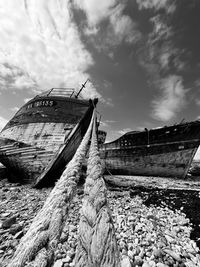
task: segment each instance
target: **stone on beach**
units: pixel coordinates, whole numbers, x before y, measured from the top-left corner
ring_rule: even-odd
[[[2,224],[2,228],[5,229],[10,228],[16,221],[16,216],[12,216],[4,220]]]
[[[200,266],[200,262],[199,249],[194,241],[190,239],[191,227],[189,220],[180,210],[173,211],[167,207],[145,206],[142,198],[136,195],[131,198],[128,191],[122,192],[108,192],[108,201],[114,223],[121,260],[121,267],[131,267],[135,266],[150,267],[160,267],[175,266],[180,267],[189,266]],[[0,228],[1,235],[0,238],[0,266],[6,267],[12,256],[21,237],[26,232],[34,217],[42,206],[46,198],[50,191],[50,189],[37,190],[24,185],[15,187],[21,190],[14,190],[15,184],[11,185],[4,180],[0,181],[3,185],[0,190],[5,187],[7,189],[0,192],[0,196],[9,201],[4,204],[0,203],[0,221],[2,222],[18,213],[15,221],[8,229]],[[74,266],[74,260],[77,242],[79,217],[79,212],[83,195],[77,195],[74,199],[70,207],[69,214],[64,226],[60,241],[57,248],[56,255],[56,261],[53,267],[67,267]],[[19,199],[12,198],[17,193]],[[8,187],[12,188],[11,192]]]

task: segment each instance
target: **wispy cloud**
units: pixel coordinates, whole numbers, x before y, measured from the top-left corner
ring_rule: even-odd
[[[155,9],[153,10],[157,11],[161,9],[163,9],[168,13],[172,13],[174,12],[176,8],[175,1],[174,2],[170,0],[136,0],[137,3],[139,7],[139,9]]]
[[[150,21],[152,25],[152,30],[149,34],[147,39],[146,44],[143,49],[141,49],[142,52],[140,60],[141,60],[141,64],[152,74],[152,72],[157,72],[155,73],[160,74],[161,71],[165,73],[169,70],[169,65],[175,65],[174,60],[176,59],[176,64],[181,52],[176,48],[174,46],[172,42],[172,38],[174,34],[172,27],[169,26],[165,20],[161,15],[156,15],[150,19]]]
[[[168,76],[170,77],[165,78],[160,81],[160,91],[161,95],[156,99],[152,102],[153,106],[153,114],[152,114],[154,118],[164,121],[167,121],[171,119],[175,116],[178,111],[180,111],[186,102],[186,98],[185,98],[187,90],[184,89],[183,85],[183,81],[181,77],[174,75]]]
[[[118,1],[116,0],[103,0],[98,2],[98,4],[93,0],[75,0],[76,7],[81,9],[85,12],[87,19],[88,27],[91,28],[95,28],[105,19],[109,17],[112,13]]]
[[[0,64],[0,72],[3,78],[4,77],[9,76],[13,74],[10,68],[6,67],[4,64]]]
[[[86,48],[81,40],[78,29],[73,19],[71,1],[37,0],[21,1],[9,0],[0,2],[0,77],[1,85],[9,84],[9,87],[16,89],[23,88],[28,88],[36,91],[45,90],[52,87],[78,87],[89,77],[88,70],[94,63],[92,56]],[[85,96],[91,97],[98,94],[94,86],[91,83],[84,92]],[[12,78],[8,82],[8,76]]]
[[[111,34],[110,43],[113,45],[118,45],[124,41],[124,42],[129,43],[136,43],[141,38],[141,34],[139,30],[137,28],[137,24],[127,15],[123,14],[123,10],[127,7],[123,4],[118,4],[113,11],[112,15],[110,17],[110,21],[113,31],[113,37]]]
[[[90,37],[93,43],[98,50],[104,50],[108,51],[109,56],[113,57],[113,53],[114,52],[110,53],[110,48],[117,47],[123,42],[130,44],[136,43],[141,37],[141,33],[138,29],[137,25],[130,16],[124,14],[124,10],[126,6],[127,1],[121,3],[117,0],[102,0],[98,5],[92,0],[75,0],[76,7],[82,10],[86,15],[87,20],[85,26],[84,33]],[[101,22],[104,22],[103,26],[102,26]]]
[[[180,50],[173,41],[174,39],[175,32],[172,26],[169,22],[172,14],[176,9],[176,5],[169,0],[158,1],[156,0],[147,1],[145,0],[141,1],[137,1],[139,9],[152,9],[156,11],[163,9],[165,11],[162,15],[157,12],[150,20],[152,27],[152,31],[148,34],[144,47],[140,50],[139,57],[139,62],[145,69],[148,75],[148,84],[157,89],[158,96],[153,96],[152,106],[153,110],[152,115],[155,119],[162,121],[168,121],[174,117],[184,106],[187,102],[185,97],[187,92],[183,85],[183,79],[181,73],[184,69],[185,65],[181,58],[181,57],[184,52],[181,48]]]

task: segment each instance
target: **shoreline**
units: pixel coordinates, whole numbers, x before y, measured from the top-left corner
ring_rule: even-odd
[[[200,192],[200,177],[189,176],[189,178],[184,180],[174,178],[160,177],[135,176],[115,175],[104,175],[104,178],[107,184],[112,187],[116,187],[126,189],[142,187],[149,189],[179,190],[196,191]]]

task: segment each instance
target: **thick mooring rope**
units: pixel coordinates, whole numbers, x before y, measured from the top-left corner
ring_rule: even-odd
[[[98,148],[96,129],[96,123],[94,123],[91,143],[87,168],[87,176],[84,189],[84,194],[79,227],[79,235],[75,259],[75,267],[116,267],[120,266],[119,259],[119,254],[116,241],[114,228],[110,211],[107,204],[106,187],[102,175],[102,168]]]
[[[82,163],[87,151],[89,141],[91,137],[92,127],[94,120],[94,113],[89,127],[83,139],[72,160],[68,164],[64,172],[47,199],[43,207],[34,219],[26,235],[22,238],[18,247],[8,267],[21,267],[25,266],[44,267],[51,264],[54,260],[54,253],[56,250],[62,230],[63,223],[66,218],[70,202],[74,195],[76,190],[77,183],[79,179],[79,174],[81,169]]]

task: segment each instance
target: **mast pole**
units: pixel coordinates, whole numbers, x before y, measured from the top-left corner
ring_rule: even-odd
[[[83,83],[79,91],[75,97],[76,98],[78,98],[79,95],[83,89],[83,87],[84,89],[86,84],[89,80],[88,78],[85,82],[85,83]]]

